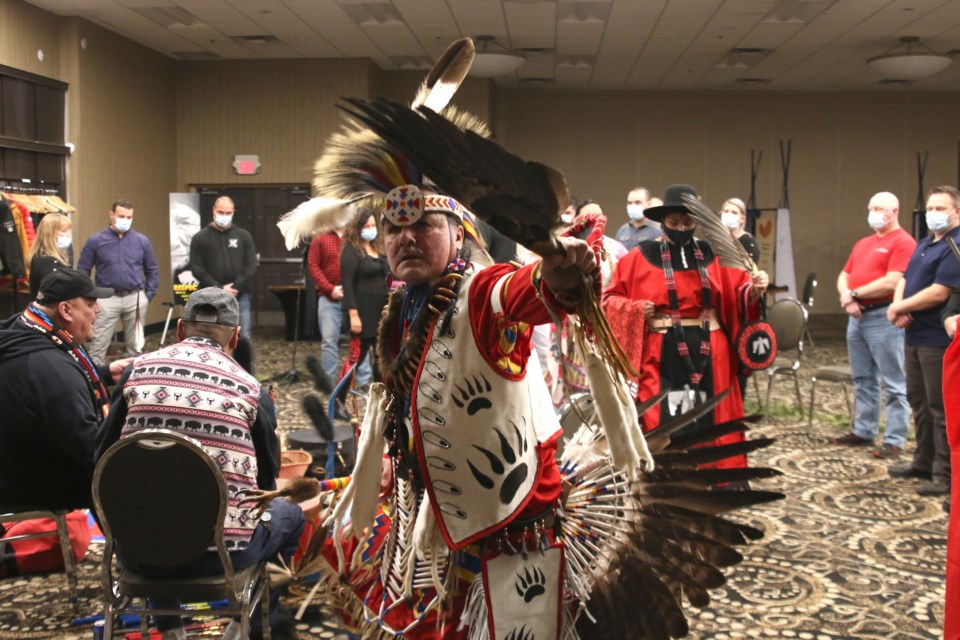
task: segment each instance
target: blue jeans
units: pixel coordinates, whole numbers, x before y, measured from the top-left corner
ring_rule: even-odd
[[[342,310],[340,301],[335,302],[322,295],[317,298],[317,307],[318,323],[321,336],[321,367],[328,377],[331,383],[335,384],[339,376],[339,342],[342,324]]]
[[[239,307],[241,334],[252,339],[252,332],[253,328],[250,295],[246,293],[237,293],[237,299]]]
[[[358,366],[355,378],[355,386],[359,387],[371,381],[372,377],[371,355],[369,350]]]
[[[266,512],[270,514],[270,522],[260,522],[245,549],[229,553],[234,569],[238,571],[264,560],[274,559],[278,554],[288,563],[296,550],[305,525],[305,518],[300,506],[279,498],[271,501]],[[140,565],[123,557],[122,550],[118,549],[117,553],[121,563],[135,573],[150,577],[174,576],[178,577],[214,575],[222,573],[222,565],[216,552],[209,552],[190,565],[173,568],[159,568]],[[182,626],[182,619],[178,616],[156,616],[157,629],[163,631]],[[273,588],[270,593],[271,626],[277,623],[280,591]],[[177,600],[155,599],[149,604],[155,608],[176,608],[180,604]],[[251,626],[259,628],[262,622],[259,605],[251,614]]]
[[[902,448],[905,442],[910,416],[904,367],[904,332],[889,322],[886,316],[886,307],[864,311],[859,319],[852,317],[848,318],[847,339],[848,352],[855,390],[855,416],[852,432],[859,437],[872,440],[877,436],[880,414],[881,383],[886,396],[886,427],[884,433],[884,442]]]

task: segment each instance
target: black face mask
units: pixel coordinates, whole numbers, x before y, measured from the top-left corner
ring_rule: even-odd
[[[693,239],[694,229],[686,230],[679,230],[663,227],[663,231],[673,244],[677,246],[682,246],[688,243]]]

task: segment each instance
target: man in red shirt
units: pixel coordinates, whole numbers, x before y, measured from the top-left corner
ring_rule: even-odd
[[[322,339],[321,346],[321,367],[331,381],[336,381],[338,376],[339,352],[339,340],[342,323],[341,301],[343,297],[343,290],[341,284],[340,261],[342,238],[345,226],[316,235],[311,242],[307,260],[309,274],[316,283],[318,324]]]
[[[904,369],[904,332],[889,321],[886,314],[896,288],[916,246],[916,241],[898,225],[899,201],[892,193],[882,192],[874,195],[869,201],[867,223],[875,232],[856,243],[837,281],[840,304],[848,314],[847,343],[855,390],[856,414],[851,432],[834,440],[835,444],[851,446],[872,446],[878,433],[880,413],[881,384],[886,396],[886,426],[881,447],[873,452],[875,457],[892,458],[902,454],[910,416]]]

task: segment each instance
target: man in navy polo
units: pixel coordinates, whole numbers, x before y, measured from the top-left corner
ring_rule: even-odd
[[[114,288],[115,295],[101,304],[101,312],[94,325],[94,336],[87,345],[87,352],[96,363],[103,364],[118,320],[122,322],[125,344],[125,356],[137,355],[142,347],[144,323],[148,304],[156,294],[159,285],[158,262],[150,241],[145,235],[131,229],[134,211],[132,203],[122,199],[114,202],[110,212],[110,226],[87,239],[78,261],[78,270],[89,274],[95,269],[95,282],[98,287]]]
[[[951,294],[960,287],[960,263],[954,257],[947,238],[960,242],[960,191],[951,186],[941,186],[931,190],[926,203],[926,223],[932,234],[918,243],[887,312],[888,319],[897,326],[905,329],[905,366],[908,400],[912,408],[916,432],[917,446],[912,462],[888,469],[892,477],[927,479],[917,489],[918,495],[943,496],[949,494],[951,481],[951,460],[947,437],[942,386],[943,357],[950,340],[940,318]]]

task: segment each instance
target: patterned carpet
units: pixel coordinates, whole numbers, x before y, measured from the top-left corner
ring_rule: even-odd
[[[746,549],[746,560],[733,571],[727,586],[713,592],[713,604],[707,609],[691,611],[691,638],[723,640],[742,638],[856,639],[940,639],[943,616],[946,517],[940,499],[919,497],[913,490],[915,481],[891,479],[886,472],[889,463],[869,456],[871,449],[838,447],[829,440],[847,430],[846,404],[838,385],[818,385],[816,414],[810,427],[806,418],[811,374],[815,366],[847,362],[844,343],[818,340],[814,349],[807,348],[799,374],[805,415],[799,416],[790,378],[778,377],[773,390],[772,415],[756,426],[756,432],[778,438],[774,446],[754,456],[758,463],[782,469],[784,476],[763,482],[763,487],[785,492],[789,499],[745,513],[744,520],[766,529],[766,539]],[[72,626],[64,575],[0,580],[0,639],[91,639],[90,626]],[[319,354],[319,343],[302,343],[293,361],[292,345],[273,332],[256,336],[257,372],[260,376],[286,373],[293,363],[305,373],[303,358],[307,353]],[[294,383],[275,382],[282,431],[308,427],[298,399],[312,388],[307,380]],[[100,552],[95,544],[80,567],[80,616],[100,613],[98,575]],[[311,607],[309,620],[296,628],[300,640],[336,637],[334,626],[323,623],[323,615]],[[751,382],[747,402],[757,399]]]

